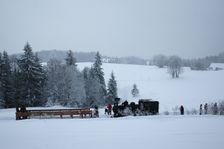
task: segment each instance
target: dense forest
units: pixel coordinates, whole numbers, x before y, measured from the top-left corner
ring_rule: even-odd
[[[6,51],[0,54],[0,107],[7,108],[21,106],[27,106],[31,107],[40,106],[46,106],[59,105],[71,107],[82,107],[103,106],[108,103],[112,103],[114,98],[117,97],[117,85],[113,71],[111,74],[111,78],[108,83],[108,89],[106,86],[103,69],[102,68],[102,59],[100,53],[96,52],[93,64],[90,68],[86,67],[81,71],[77,69],[76,60],[72,51],[70,50],[67,52],[64,58],[64,62],[57,59],[53,58],[48,61],[46,66],[43,66],[37,54],[33,52],[32,48],[28,42],[23,49],[24,53],[17,57],[9,57]]]

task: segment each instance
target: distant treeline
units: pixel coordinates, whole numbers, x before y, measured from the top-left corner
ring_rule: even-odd
[[[117,58],[119,57],[114,57],[102,56],[102,62],[106,63],[110,63],[127,64],[133,64],[142,65],[146,65],[148,60],[147,60],[140,58],[132,56],[130,57],[123,57]],[[47,51],[42,51],[36,52],[38,56],[42,62],[48,62],[52,59],[56,59],[63,62],[64,61],[67,54],[67,51],[59,50],[45,50]],[[74,56],[77,62],[94,62],[95,60],[95,56],[97,52],[74,52]],[[23,54],[14,54],[10,57],[18,58]]]
[[[67,51],[57,50],[48,50],[46,51],[42,51],[36,52],[38,56],[42,62],[48,62],[52,59],[56,59],[63,62],[64,60],[65,62],[65,58],[67,54]],[[77,62],[94,62],[95,58],[96,52],[74,52],[74,56]],[[19,58],[22,54],[13,54],[15,55],[10,55],[13,57]]]
[[[216,56],[208,56],[203,58],[193,59],[181,59],[181,65],[185,67],[189,67],[193,70],[208,70],[209,67],[211,63],[224,63],[224,52]],[[159,67],[159,68],[163,68],[164,66],[168,66],[170,61],[169,62],[170,57],[161,54],[153,57],[152,61],[150,63],[151,65],[155,65]]]
[[[211,63],[224,63],[224,52],[216,56],[208,56],[203,58],[195,59],[183,59],[183,66],[188,67],[189,67],[193,70],[207,70],[209,67]]]
[[[162,54],[158,54],[160,55],[156,55],[151,59],[143,59],[135,56],[125,57],[118,57],[102,56],[102,62],[107,63],[127,64],[146,65],[156,65],[161,68],[161,67],[168,66],[168,61],[169,57]],[[209,56],[201,58],[195,59],[182,59],[182,66],[186,67],[190,67],[193,70],[207,70],[211,63],[224,63],[224,52],[223,52],[218,55],[214,56]],[[48,62],[52,59],[56,59],[63,62],[64,60],[65,62],[64,57],[66,57],[67,51],[57,50],[46,50],[48,51],[43,51],[37,52],[38,57],[39,57],[42,62]],[[77,62],[94,62],[95,58],[96,52],[74,52],[74,56]],[[21,56],[21,54],[15,54],[10,56],[13,57],[17,58]]]

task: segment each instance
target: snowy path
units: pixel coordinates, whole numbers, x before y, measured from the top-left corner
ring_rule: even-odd
[[[28,148],[37,149],[51,148],[54,149],[72,149],[76,148],[89,149],[118,149],[122,148],[135,149],[140,149],[151,148],[162,149],[166,148],[197,149],[201,148],[205,149],[209,149],[213,148],[218,149],[223,149],[224,144],[223,140],[224,136],[224,131],[223,127],[224,123],[224,116],[218,116],[160,116],[136,117],[112,118],[77,119],[33,119],[17,121],[14,120],[14,110],[10,109],[11,110],[0,110],[0,145],[2,149],[30,149]]]

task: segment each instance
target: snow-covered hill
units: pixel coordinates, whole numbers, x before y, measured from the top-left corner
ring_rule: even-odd
[[[173,108],[182,104],[188,109],[190,110],[194,108],[198,109],[201,103],[210,102],[216,102],[224,99],[224,91],[223,93],[224,85],[224,70],[216,71],[193,71],[188,68],[184,68],[184,72],[179,79],[172,79],[168,73],[166,68],[161,69],[154,66],[129,65],[121,64],[112,64],[104,63],[103,66],[106,81],[108,81],[110,77],[110,73],[113,71],[117,80],[119,97],[120,97],[124,100],[133,101],[137,101],[137,99],[133,99],[130,93],[133,85],[135,82],[140,92],[140,97],[138,98],[143,98],[157,100],[160,102],[160,111],[172,111],[172,107]],[[82,70],[86,66],[90,67],[93,63],[78,63],[79,70]]]

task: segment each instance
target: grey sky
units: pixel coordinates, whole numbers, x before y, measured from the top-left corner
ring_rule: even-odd
[[[66,50],[70,49],[74,51],[100,51],[103,55],[112,56],[129,56],[133,55],[148,58],[156,54],[177,55],[187,58],[192,57],[199,57],[209,55],[214,55],[224,51],[224,0],[79,0],[81,1],[72,0],[0,0],[0,51],[5,50],[10,53],[15,53],[22,52],[25,43],[29,41],[34,51],[47,50],[53,49]]]

